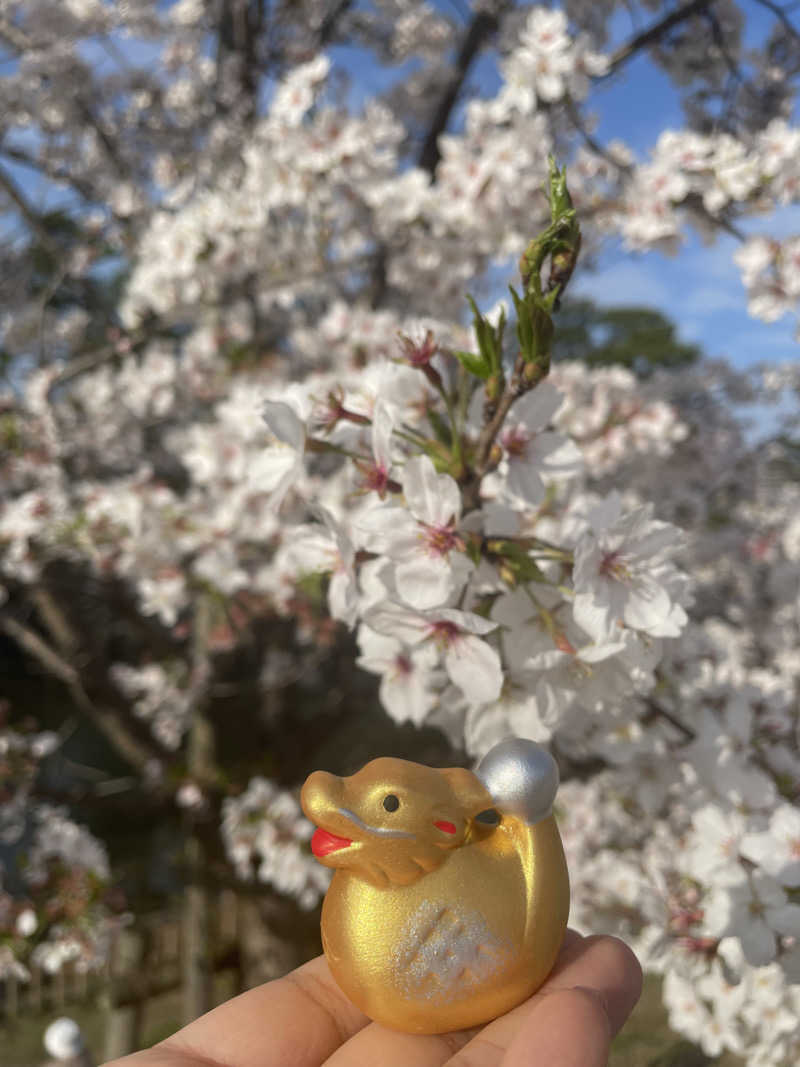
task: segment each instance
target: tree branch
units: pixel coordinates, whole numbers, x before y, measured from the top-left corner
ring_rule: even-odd
[[[160,754],[152,750],[126,729],[123,723],[110,710],[97,707],[86,693],[77,670],[54,650],[33,630],[7,614],[0,615],[0,629],[43,667],[46,672],[64,684],[70,693],[76,706],[107,739],[120,754],[141,773],[156,759],[160,759]]]
[[[94,130],[107,158],[118,178],[122,180],[128,180],[130,176],[130,169],[120,154],[117,146],[103,126],[99,118],[93,111],[90,104],[83,95],[75,95],[73,102],[79,112],[89,126]]]
[[[754,0],[754,2],[772,12],[775,16],[782,24],[787,31],[796,41],[800,42],[800,33],[789,18],[785,10],[771,0]]]
[[[183,980],[183,998],[184,1020],[189,1022],[203,1014],[212,1006],[212,967],[210,936],[210,895],[201,875],[210,857],[191,811],[184,811],[184,823],[186,835],[184,854],[187,882],[184,892],[182,923],[184,939],[181,961]],[[212,607],[210,597],[204,593],[198,593],[194,602],[192,666],[189,694],[191,713],[187,747],[187,772],[192,779],[203,787],[216,781],[214,726],[208,714],[211,692],[210,683],[213,669],[209,652],[209,642],[212,623]]]
[[[74,630],[56,601],[48,589],[42,585],[34,588],[30,596],[45,626],[56,643],[61,654],[69,659],[75,652],[78,647],[79,642]]]
[[[693,15],[699,13],[711,5],[715,0],[691,0],[688,3],[665,16],[632,38],[613,53],[610,60],[608,71],[601,77],[607,77],[640,51],[655,43],[672,28]]]
[[[535,388],[546,376],[549,368],[549,362],[537,368],[540,372],[534,377],[526,377],[525,370],[532,365],[526,363],[521,352],[516,357],[514,369],[491,417],[483,426],[475,451],[474,472],[472,483],[479,486],[481,478],[488,472],[491,465],[492,446],[513,404],[519,397]]]
[[[604,145],[597,141],[584,125],[578,107],[570,95],[564,99],[568,116],[586,146],[596,155],[604,160],[622,174],[630,175],[634,169],[632,164],[622,162],[614,158]]]
[[[115,356],[120,354],[118,344],[110,343],[88,352],[72,359],[51,379],[47,391],[47,397],[50,401],[56,388],[85,373],[92,371]]]
[[[659,704],[652,697],[644,699],[644,703],[648,711],[648,717],[661,718],[667,722],[679,732],[687,743],[696,739],[696,732],[682,722],[670,711]]]
[[[318,33],[318,37],[320,48],[323,48],[331,42],[335,33],[337,23],[352,5],[352,0],[339,0],[339,3],[333,6],[324,17],[320,25]]]
[[[498,16],[484,12],[478,12],[474,17],[462,42],[454,71],[439,100],[424,142],[417,159],[417,165],[432,176],[440,159],[438,138],[446,129],[452,112],[471,65],[485,40],[498,28]]]
[[[38,160],[17,146],[2,144],[0,148],[0,153],[15,162],[27,167],[57,183],[68,185],[84,200],[92,204],[98,202],[94,191],[89,184],[74,176],[67,171],[49,164],[43,160]]]
[[[22,54],[36,47],[36,42],[22,29],[16,26],[5,17],[0,17],[0,40],[5,41],[14,52],[18,54]]]
[[[577,107],[570,97],[566,101],[567,112],[574,127],[588,148],[627,178],[631,176],[635,169],[632,165],[618,161],[612,154],[585,129]],[[734,221],[724,216],[715,216],[706,208],[700,195],[696,193],[689,193],[681,203],[688,211],[703,221],[728,233],[743,244],[746,238],[745,233],[737,227]]]
[[[0,186],[9,198],[16,206],[28,226],[35,234],[44,249],[55,259],[60,258],[59,250],[53,243],[41,216],[26,199],[22,192],[7,172],[0,167]]]
[[[72,101],[83,118],[94,130],[110,162],[118,177],[126,180],[129,176],[129,169],[120,156],[117,147],[92,110],[90,100],[81,91],[74,95]],[[5,18],[0,18],[0,40],[5,40],[17,54],[21,55],[35,47],[35,42],[25,31],[16,27]]]
[[[416,165],[427,172],[433,181],[440,156],[438,140],[447,127],[450,117],[471,65],[485,40],[496,30],[499,23],[499,16],[481,12],[475,15],[463,39],[453,74],[444,89],[435,109],[424,141],[417,156]],[[376,251],[372,268],[369,296],[369,306],[374,309],[380,306],[386,294],[388,250],[385,244],[381,243]]]

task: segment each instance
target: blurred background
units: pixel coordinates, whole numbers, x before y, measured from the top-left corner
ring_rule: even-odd
[[[54,1059],[84,1066],[149,1045],[234,993],[281,974],[319,952],[319,911],[326,875],[311,858],[297,790],[314,768],[345,774],[386,753],[437,766],[469,765],[495,727],[442,708],[414,721],[385,707],[377,674],[359,666],[356,635],[329,616],[325,569],[282,568],[281,519],[267,500],[277,478],[264,464],[250,397],[276,381],[283,396],[308,374],[358,368],[398,354],[397,331],[412,321],[452,324],[452,344],[469,347],[467,293],[495,312],[524,246],[548,217],[541,192],[549,150],[565,163],[584,232],[583,258],[556,320],[553,379],[571,398],[560,428],[579,440],[591,491],[654,494],[658,516],[691,531],[683,567],[699,581],[690,638],[670,654],[675,684],[631,696],[631,719],[579,744],[534,718],[518,731],[549,740],[582,818],[583,784],[611,767],[647,781],[645,756],[665,765],[697,738],[684,723],[717,714],[725,738],[732,689],[747,681],[748,713],[766,717],[751,746],[785,802],[796,803],[800,778],[797,727],[798,472],[796,320],[800,259],[790,236],[797,225],[796,79],[800,70],[800,36],[791,6],[768,2],[570,2],[545,8],[534,34],[531,4],[458,0],[9,0],[0,6],[0,1065],[30,1067]],[[690,1040],[655,973],[611,1063],[635,1067],[744,1062],[745,1039]],[[586,904],[601,875],[588,869],[575,915],[632,937],[646,927],[630,901]],[[710,955],[690,906],[671,891],[665,938]],[[561,812],[573,861],[618,845],[569,817],[570,798]],[[613,786],[602,795],[644,826],[656,827],[658,802]],[[799,1005],[781,1000],[783,1034]],[[727,675],[726,654],[747,645]]]

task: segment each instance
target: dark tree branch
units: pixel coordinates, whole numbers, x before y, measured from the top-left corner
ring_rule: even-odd
[[[259,68],[258,43],[264,29],[265,11],[263,0],[224,0],[220,7],[220,14],[217,26],[217,109],[222,112],[229,110],[227,103],[223,103],[220,94],[223,67],[230,58],[237,62],[236,77],[245,104],[242,116],[247,123],[251,122],[256,116],[259,82]]]
[[[632,38],[618,49],[611,57],[608,70],[603,77],[607,77],[640,51],[656,43],[671,29],[693,15],[701,12],[712,4],[714,0],[691,0],[691,1],[662,18]]]
[[[6,171],[0,168],[0,187],[19,210],[22,217],[41,243],[42,247],[55,259],[59,259],[59,251],[52,242],[50,234],[40,214],[26,199],[21,190]]]
[[[120,354],[118,344],[111,343],[90,351],[72,359],[51,379],[47,392],[47,396],[50,401],[54,392],[58,387],[73,379],[93,370]]]
[[[718,216],[713,215],[705,206],[701,195],[697,193],[690,193],[683,202],[684,206],[691,212],[701,218],[706,222],[728,233],[742,243],[746,241],[746,234],[729,218],[722,215]]]
[[[753,87],[749,86],[737,61],[731,54],[726,43],[723,28],[715,12],[711,8],[703,14],[711,28],[713,39],[718,48],[730,76],[743,90],[753,95]]]
[[[6,18],[0,16],[0,41],[4,41],[11,50],[16,54],[21,54],[36,47],[36,42],[22,29],[16,26]]]
[[[73,97],[73,103],[81,116],[94,131],[110,163],[118,177],[125,179],[129,178],[129,169],[119,154],[118,148],[92,109],[91,103],[81,91]],[[36,48],[36,43],[25,31],[14,26],[6,19],[0,17],[0,39],[6,42],[19,56]]]
[[[660,718],[667,722],[681,734],[685,742],[688,743],[696,739],[696,732],[679,719],[672,712],[656,702],[653,698],[647,698],[643,700],[647,710],[647,718]]]
[[[574,127],[588,148],[615,168],[622,175],[629,178],[635,169],[631,166],[616,160],[611,153],[586,130],[577,107],[572,100],[567,99],[567,110]],[[724,231],[744,243],[746,236],[733,220],[723,215],[715,216],[706,208],[700,195],[696,193],[690,193],[682,202],[683,206],[692,214],[706,223]]]
[[[594,154],[603,159],[621,173],[629,175],[633,172],[634,168],[632,164],[624,163],[614,158],[612,154],[586,129],[577,106],[571,97],[567,97],[565,101],[566,109],[571,122],[585,144]]]
[[[782,24],[787,31],[796,41],[800,42],[800,33],[789,18],[785,10],[778,4],[773,2],[773,0],[754,0],[754,2],[772,12],[775,16]]]
[[[454,70],[441,95],[432,116],[430,124],[416,161],[417,166],[427,172],[433,182],[440,157],[438,142],[440,136],[447,128],[452,112],[471,66],[485,40],[496,31],[499,23],[498,16],[481,12],[475,15],[463,39]],[[377,308],[383,303],[387,289],[387,269],[388,249],[381,243],[375,254],[371,275],[369,302],[370,307]]]
[[[341,18],[352,5],[352,0],[341,0],[330,9],[321,22],[318,34],[319,44],[321,48],[330,43],[334,36],[338,22]]]
[[[442,94],[433,115],[425,140],[418,156],[417,165],[422,169],[433,175],[440,158],[438,138],[446,129],[453,109],[470,68],[483,43],[498,28],[498,17],[484,12],[475,15],[463,40],[453,73]]]
[[[56,182],[69,185],[82,199],[90,203],[97,203],[95,192],[89,184],[71,174],[67,171],[51,164],[44,160],[37,159],[19,147],[4,144],[0,146],[0,153],[9,159],[30,169]]]
[[[138,739],[112,711],[96,706],[85,690],[78,671],[34,631],[8,614],[3,614],[0,618],[0,629],[25,652],[38,662],[45,671],[65,685],[78,709],[106,738],[123,758],[142,774],[155,758],[162,758],[162,753],[150,748]]]
[[[93,111],[91,106],[82,95],[77,95],[73,101],[78,111],[85,121],[94,131],[110,165],[119,179],[126,180],[130,177],[130,169],[119,153],[118,147]]]

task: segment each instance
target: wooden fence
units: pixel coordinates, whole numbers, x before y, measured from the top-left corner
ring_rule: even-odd
[[[3,1034],[12,1035],[16,1029],[35,1019],[46,1021],[57,1015],[69,1015],[71,1006],[89,1007],[103,1018],[97,1031],[103,1034],[102,1048],[90,1049],[98,1062],[142,1048],[144,1027],[149,1008],[156,999],[185,988],[187,969],[186,953],[187,939],[194,940],[180,912],[172,911],[141,915],[131,925],[120,930],[113,943],[105,966],[101,972],[84,972],[72,964],[66,964],[57,973],[49,974],[39,967],[30,967],[30,980],[23,982],[11,977],[0,979],[0,1049],[4,1046]],[[229,983],[232,993],[245,988],[241,942],[242,902],[233,890],[224,890],[210,896],[208,913],[207,962],[210,1002],[214,1002],[213,979],[222,971],[231,972],[233,980]]]

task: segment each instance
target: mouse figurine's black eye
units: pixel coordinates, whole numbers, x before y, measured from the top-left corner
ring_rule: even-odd
[[[398,797],[393,794],[388,794],[383,801],[383,806],[387,812],[394,812],[399,808],[400,804]]]
[[[475,815],[475,821],[476,821],[484,825],[495,826],[499,825],[501,818],[499,812],[495,809],[487,809]]]

